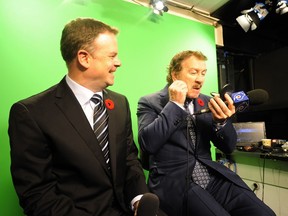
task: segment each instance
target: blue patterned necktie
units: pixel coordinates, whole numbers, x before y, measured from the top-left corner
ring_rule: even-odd
[[[108,143],[109,145],[108,138],[108,114],[106,108],[103,103],[102,97],[100,95],[96,94],[90,99],[92,100],[95,104],[96,105],[94,109],[93,120],[93,129],[102,151],[107,165],[108,165],[108,169],[110,169],[109,156],[109,148]]]
[[[192,172],[192,178],[194,182],[204,189],[206,188],[209,183],[210,179],[210,176],[207,167],[205,166],[195,158],[196,163]],[[191,139],[194,152],[195,152],[196,148],[196,140],[195,125],[192,119],[193,118],[190,112],[188,108],[191,101],[187,100],[186,99],[184,106],[189,115],[188,116],[187,121],[187,126],[189,131],[189,135]]]

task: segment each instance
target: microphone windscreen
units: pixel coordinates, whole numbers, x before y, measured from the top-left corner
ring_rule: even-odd
[[[249,104],[252,105],[257,105],[265,103],[269,98],[269,96],[268,92],[262,89],[254,89],[256,90],[252,90],[248,92],[247,93],[249,100]]]
[[[155,194],[149,193],[145,193],[142,197],[139,202],[137,213],[137,216],[156,216],[159,208],[159,199]]]

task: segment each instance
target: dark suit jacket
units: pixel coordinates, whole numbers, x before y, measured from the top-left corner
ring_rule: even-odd
[[[15,188],[19,197],[20,203],[27,215],[79,216],[98,215],[120,215],[120,212],[132,213],[128,206],[133,198],[138,195],[147,192],[147,188],[141,164],[138,159],[138,151],[133,140],[129,105],[127,100],[124,96],[109,90],[104,90],[104,99],[111,99],[115,105],[114,109],[108,110],[109,118],[109,144],[110,152],[111,174],[108,170],[102,153],[97,140],[83,111],[76,98],[64,79],[59,84],[39,94],[14,104],[11,109],[9,123],[9,132],[11,147],[11,171]]]
[[[208,113],[195,116],[196,132],[197,136],[196,147],[196,151],[192,150],[191,143],[187,139],[187,113],[173,102],[169,102],[168,89],[167,85],[165,88],[158,92],[140,98],[138,106],[139,143],[141,148],[144,153],[149,155],[149,186],[153,193],[158,195],[161,203],[160,207],[170,215],[181,215],[182,210],[183,198],[187,189],[187,179],[191,179],[191,175],[195,162],[196,157],[213,171],[219,173],[240,186],[248,189],[240,177],[220,163],[212,161],[210,149],[211,148],[210,141],[219,149],[225,153],[230,153],[235,149],[237,135],[229,119],[227,123],[221,130],[216,131],[212,120],[212,114]],[[210,97],[200,94],[199,98],[194,101],[194,110],[197,111],[201,109],[207,108]],[[192,198],[193,202],[198,201]]]

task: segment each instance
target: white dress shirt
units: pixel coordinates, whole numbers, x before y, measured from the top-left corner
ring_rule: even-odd
[[[92,129],[93,129],[93,115],[94,109],[96,105],[95,103],[91,101],[91,97],[92,98],[94,94],[99,94],[103,99],[103,93],[101,92],[97,92],[95,93],[88,89],[80,85],[74,81],[67,75],[66,76],[66,81],[68,85],[71,89],[81,106],[90,124]]]

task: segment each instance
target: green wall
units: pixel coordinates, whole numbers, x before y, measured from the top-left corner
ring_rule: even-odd
[[[217,90],[217,75],[216,52],[213,27],[166,13],[163,17],[156,17],[152,22],[148,8],[120,0],[24,0],[0,1],[0,24],[1,30],[0,51],[1,55],[0,106],[0,215],[11,216],[23,215],[22,210],[18,204],[18,199],[13,187],[10,172],[9,140],[7,135],[9,109],[15,101],[37,93],[57,83],[66,73],[66,68],[60,54],[59,44],[62,28],[69,21],[77,17],[92,17],[103,21],[120,29],[118,40],[119,44],[119,56],[123,65],[117,70],[115,84],[111,89],[115,90],[124,94],[128,97],[131,106],[134,137],[137,143],[137,120],[136,116],[137,102],[140,96],[159,90],[165,85],[166,69],[170,60],[176,52],[188,49],[202,50],[208,57],[208,69],[207,80],[203,89],[204,94]]]

